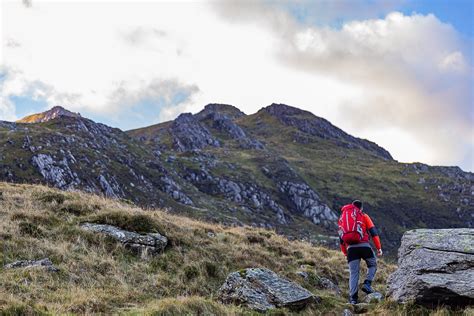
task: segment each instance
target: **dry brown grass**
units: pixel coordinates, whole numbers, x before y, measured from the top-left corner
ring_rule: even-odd
[[[109,313],[172,315],[194,314],[209,315],[227,314],[231,315],[252,314],[252,312],[239,307],[222,305],[215,300],[217,290],[230,272],[249,267],[265,267],[299,283],[324,299],[321,305],[312,306],[301,314],[339,315],[345,306],[347,292],[347,274],[345,258],[338,252],[298,241],[289,241],[271,231],[246,227],[232,228],[202,222],[160,211],[145,211],[129,204],[79,192],[62,192],[41,186],[19,185],[0,183],[0,263],[4,264],[23,259],[37,259],[48,257],[60,268],[60,273],[51,273],[41,269],[0,270],[0,314],[51,314],[74,313],[82,314]],[[164,253],[158,257],[145,259],[137,258],[123,247],[107,238],[80,229],[79,224],[85,220],[112,224],[136,231],[157,231],[169,237],[170,245]],[[327,277],[338,283],[344,292],[343,297],[338,297],[318,287],[317,277]],[[386,279],[395,267],[381,261],[375,284],[377,290],[384,292]],[[386,303],[376,307],[374,314],[398,313],[403,316],[408,310]],[[313,277],[305,281],[296,273],[303,264]],[[288,310],[280,310],[272,313],[289,314]]]

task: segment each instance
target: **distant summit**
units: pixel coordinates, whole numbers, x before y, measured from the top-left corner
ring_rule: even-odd
[[[210,115],[210,114],[214,114],[217,113],[222,115],[226,115],[228,118],[233,119],[239,118],[245,116],[245,115],[246,114],[236,107],[231,105],[226,104],[210,103],[212,104],[207,104],[203,110],[199,112],[196,116],[200,118],[203,118]]]
[[[274,103],[269,106],[262,108],[256,115],[263,115],[268,114],[278,119],[284,125],[293,127],[299,130],[302,134],[298,135],[296,141],[302,143],[307,142],[307,135],[318,137],[321,139],[331,140],[335,141],[338,145],[349,149],[356,148],[360,148],[368,151],[375,155],[388,160],[393,160],[391,154],[385,149],[370,141],[352,136],[332,124],[326,119],[316,116],[310,112],[298,108],[283,104],[278,104]]]
[[[82,116],[79,113],[75,113],[67,110],[60,106],[56,106],[45,112],[30,115],[23,118],[17,121],[17,123],[38,123],[45,122],[64,116],[70,117],[74,117],[78,118]]]

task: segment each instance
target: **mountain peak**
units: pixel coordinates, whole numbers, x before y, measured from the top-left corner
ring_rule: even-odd
[[[299,130],[300,132],[328,140],[332,140],[341,146],[349,148],[361,148],[367,150],[375,155],[385,159],[391,160],[393,159],[389,152],[384,149],[373,142],[355,137],[345,132],[325,119],[317,116],[310,112],[298,108],[283,104],[278,104],[274,103],[260,110],[259,113],[267,113],[277,118],[283,125],[291,126]]]
[[[303,114],[314,116],[313,114],[309,112],[296,107],[291,106],[284,104],[272,103],[272,104],[268,106],[261,109],[260,111],[263,111],[275,116],[279,117],[283,116]]]
[[[78,113],[75,113],[68,110],[60,106],[55,106],[50,109],[50,110],[40,113],[30,115],[23,118],[17,121],[19,123],[35,123],[46,122],[52,120],[56,118],[65,116],[69,117],[73,117],[78,118],[82,116]]]
[[[240,110],[236,107],[232,105],[215,103],[210,103],[205,106],[203,110],[196,114],[199,118],[203,118],[212,113],[218,113],[223,114],[227,116],[232,119],[235,119],[240,117],[245,116],[245,113]]]

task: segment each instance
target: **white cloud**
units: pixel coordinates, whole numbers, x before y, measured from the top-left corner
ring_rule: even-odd
[[[2,61],[9,70],[1,91],[0,119],[11,119],[16,114],[8,97],[14,95],[27,95],[46,100],[50,105],[61,104],[75,111],[115,115],[121,111],[125,113],[144,100],[166,103],[154,121],[169,119],[184,111],[198,111],[207,102],[231,103],[250,114],[274,101],[305,108],[352,133],[378,142],[400,160],[445,164],[457,164],[473,150],[472,129],[472,66],[463,43],[455,30],[432,15],[405,15],[396,12],[389,14],[383,19],[355,20],[337,29],[300,23],[291,16],[283,5],[252,2],[161,2],[145,1],[141,3],[108,1],[98,3],[69,1],[59,2],[35,1],[27,7],[19,2],[6,2],[3,6]],[[342,9],[336,5],[314,7],[312,2],[303,2],[314,12],[325,12],[333,16]],[[394,3],[386,3],[383,7],[375,8],[374,14],[387,11]],[[342,8],[346,16],[357,15],[348,8]],[[322,20],[321,14],[307,18]],[[183,99],[172,97],[181,94],[189,97]],[[148,124],[137,120],[136,127]]]

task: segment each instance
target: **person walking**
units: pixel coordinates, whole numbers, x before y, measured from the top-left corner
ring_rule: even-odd
[[[377,250],[377,255],[382,257],[383,253],[379,236],[376,228],[368,214],[363,213],[363,203],[357,199],[350,204],[346,205],[341,208],[342,212],[338,222],[340,243],[341,250],[347,258],[350,276],[349,279],[349,302],[352,304],[358,304],[359,272],[361,259],[365,260],[367,267],[367,273],[366,278],[361,288],[363,292],[369,294],[375,292],[372,288],[372,282],[375,276],[377,268],[377,261],[373,250],[369,242],[370,237],[371,237]]]

